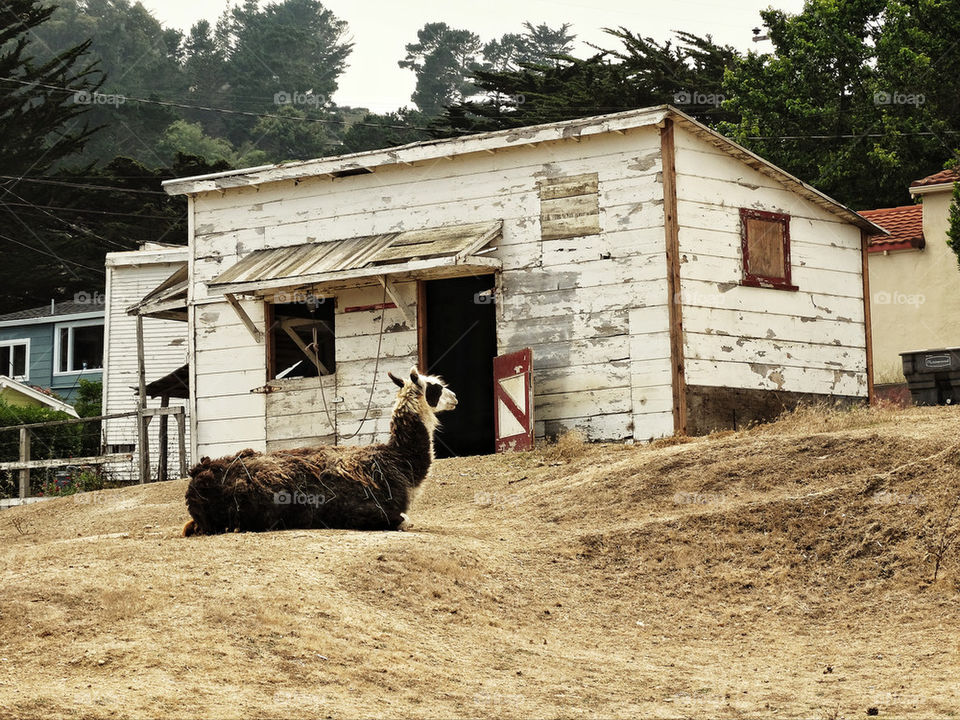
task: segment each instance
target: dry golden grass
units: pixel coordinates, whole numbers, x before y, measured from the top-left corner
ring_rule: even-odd
[[[298,531],[178,538],[185,515],[182,481],[96,493],[96,502],[64,498],[0,513],[0,718],[614,717],[859,718],[874,706],[882,718],[954,717],[960,707],[960,547],[947,548],[934,583],[935,558],[946,534],[960,530],[960,517],[948,515],[960,489],[960,420],[954,408],[879,410],[805,409],[770,426],[643,446],[589,444],[574,436],[525,454],[439,461],[405,532]]]

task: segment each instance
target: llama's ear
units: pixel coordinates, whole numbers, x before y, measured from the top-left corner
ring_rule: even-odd
[[[412,366],[410,372],[410,377],[411,381],[415,384],[419,384],[419,374],[418,370],[416,366]]]
[[[431,407],[437,407],[444,388],[439,383],[428,382],[426,388],[425,396],[428,403]]]
[[[404,382],[398,378],[388,371],[388,376],[397,386],[402,388],[404,386]]]

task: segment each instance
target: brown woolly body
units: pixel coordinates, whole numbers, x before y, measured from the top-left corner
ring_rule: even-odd
[[[187,507],[193,519],[184,529],[184,535],[305,528],[398,529],[414,493],[427,476],[433,458],[432,433],[436,425],[436,416],[426,402],[421,385],[409,382],[399,391],[391,422],[391,436],[388,443],[361,447],[326,446],[285,450],[264,454],[248,449],[234,455],[215,459],[205,458],[190,470],[191,479],[186,494]]]

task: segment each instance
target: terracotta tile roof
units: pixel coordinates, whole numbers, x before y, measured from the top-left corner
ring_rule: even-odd
[[[922,205],[917,204],[907,206],[859,211],[859,214],[890,232],[890,236],[876,235],[869,237],[869,251],[874,252],[915,248],[923,248],[925,243],[922,222]]]
[[[913,188],[952,182],[960,180],[960,174],[957,170],[951,169],[943,170],[913,182],[910,187]]]

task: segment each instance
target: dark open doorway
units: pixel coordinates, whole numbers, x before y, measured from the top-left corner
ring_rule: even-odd
[[[421,295],[424,305],[423,363],[428,373],[442,376],[457,395],[459,403],[456,410],[440,415],[442,425],[435,437],[435,451],[437,458],[494,453],[494,421],[492,360],[496,355],[496,314],[493,299],[494,275],[449,279],[424,281]]]

